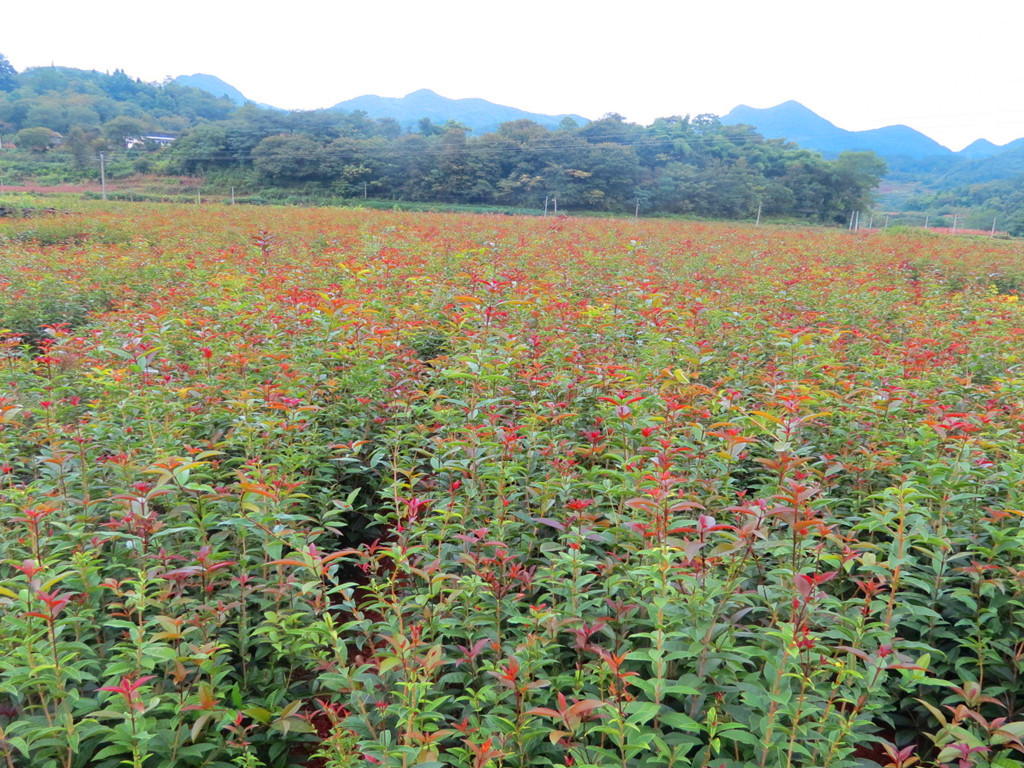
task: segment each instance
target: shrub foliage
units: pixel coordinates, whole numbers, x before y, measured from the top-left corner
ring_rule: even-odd
[[[294,766],[723,766],[1016,765],[1022,742],[1024,397],[1021,366],[1020,245],[995,241],[674,223],[345,211],[142,206],[89,208],[57,219],[0,221],[0,558],[0,761],[32,768]]]

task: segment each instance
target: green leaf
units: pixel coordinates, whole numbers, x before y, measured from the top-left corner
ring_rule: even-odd
[[[269,723],[272,720],[273,716],[271,712],[261,707],[256,706],[254,707],[249,707],[243,710],[243,714],[265,725]]]
[[[704,729],[698,722],[684,713],[676,712],[662,712],[659,716],[659,722],[664,725],[679,731],[694,732],[700,732]]]
[[[111,744],[101,750],[92,756],[92,760],[98,760],[130,752],[132,751],[132,747],[130,745],[122,744]]]
[[[633,724],[644,724],[655,718],[662,709],[662,705],[651,702],[634,701],[629,703],[625,709],[630,715],[626,722]]]
[[[759,739],[742,725],[737,724],[739,728],[723,729],[720,726],[717,734],[722,738],[753,746],[761,744]]]

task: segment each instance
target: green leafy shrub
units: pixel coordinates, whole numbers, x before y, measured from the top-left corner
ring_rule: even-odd
[[[413,766],[815,767],[1012,765],[1022,744],[1022,504],[1020,302],[991,281],[1021,279],[1011,243],[694,224],[257,207],[84,205],[80,240],[5,237],[0,248],[0,534],[0,754],[8,766],[161,768]]]

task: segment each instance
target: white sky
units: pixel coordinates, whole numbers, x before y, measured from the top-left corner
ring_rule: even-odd
[[[537,113],[576,113],[592,119],[613,111],[641,124],[672,114],[726,113],[739,103],[765,108],[793,98],[839,126],[853,131],[903,122],[956,150],[982,136],[1000,144],[1024,136],[1024,3],[1019,0],[862,0],[853,4],[828,0],[619,0],[504,0],[336,0],[123,2],[104,0],[50,0],[46,3],[8,2],[0,13],[0,50],[18,70],[51,64],[104,71],[118,68],[146,81],[199,72],[219,76],[253,100],[289,109],[316,109],[364,94],[399,96],[424,87],[451,98],[478,97]]]

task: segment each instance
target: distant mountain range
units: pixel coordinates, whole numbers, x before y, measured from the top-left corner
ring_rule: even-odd
[[[990,157],[994,155],[1024,148],[1024,138],[1020,138],[1003,145],[996,145],[986,139],[979,139],[966,147],[958,153],[960,156],[971,159],[978,159]]]
[[[983,159],[1024,146],[1024,139],[1019,139],[1000,147],[985,139],[979,139],[959,152],[955,152],[916,130],[904,125],[894,125],[863,131],[851,131],[840,128],[801,104],[791,100],[770,108],[759,109],[740,104],[721,119],[722,124],[749,124],[767,138],[784,138],[805,148],[815,150],[827,157],[834,157],[844,151],[873,151],[886,158],[907,158],[916,160],[941,157],[975,159]]]
[[[497,129],[501,123],[524,119],[528,119],[554,130],[567,117],[581,125],[590,121],[578,115],[549,115],[530,112],[476,98],[452,99],[444,97],[428,89],[421,89],[400,98],[365,95],[330,106],[327,111],[343,112],[362,111],[373,119],[388,118],[396,120],[404,129],[415,131],[421,118],[427,118],[438,126],[452,119],[467,126],[476,134],[491,132]],[[181,85],[198,88],[217,97],[226,97],[238,105],[243,105],[249,101],[239,90],[217,77],[205,74],[175,77],[174,82]],[[264,108],[279,109],[265,104],[257,104]]]
[[[979,139],[959,152],[954,152],[919,131],[902,124],[861,131],[851,131],[840,128],[801,104],[791,100],[773,107],[763,109],[740,105],[721,118],[721,123],[729,125],[744,124],[752,126],[766,138],[787,140],[831,158],[844,151],[874,151],[889,161],[891,170],[923,170],[925,165],[931,174],[944,174],[956,168],[970,168],[972,177],[988,178],[1004,176],[995,166],[997,162],[1024,154],[1024,137],[999,147],[986,139]],[[393,118],[406,130],[415,131],[421,118],[429,118],[435,125],[454,120],[467,126],[476,134],[494,131],[502,123],[526,118],[554,130],[566,117],[584,125],[588,119],[578,115],[546,115],[497,104],[480,98],[450,99],[428,89],[420,89],[400,98],[366,95],[340,102],[326,109],[340,112],[363,111],[372,119]],[[176,83],[197,88],[240,105],[250,101],[237,89],[213,75],[195,74],[174,78]],[[265,104],[257,106],[278,109]]]
[[[217,97],[225,97],[240,106],[250,102],[239,90],[217,77],[212,75],[198,73],[191,75],[184,75],[174,78],[173,82],[179,85],[196,88]],[[271,105],[253,102],[258,106],[279,111],[285,111]]]
[[[850,131],[840,128],[796,101],[787,101],[774,107],[761,109],[740,105],[721,118],[722,124],[750,124],[768,139],[784,138],[806,148],[818,151],[827,157],[833,157],[844,151],[874,151],[883,156],[903,155],[918,158],[951,154],[951,150],[919,132],[905,125],[888,126],[864,131]]]
[[[372,118],[391,118],[402,124],[403,128],[415,130],[419,119],[426,117],[436,124],[442,124],[451,119],[470,127],[474,133],[485,133],[495,131],[501,123],[527,119],[555,130],[564,119],[569,118],[582,125],[590,121],[578,115],[548,115],[528,112],[517,108],[495,104],[480,98],[448,99],[428,89],[420,89],[401,98],[367,95],[341,102],[329,108],[329,111],[364,111]]]

